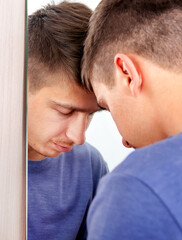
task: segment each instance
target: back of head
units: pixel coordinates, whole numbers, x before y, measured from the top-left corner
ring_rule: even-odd
[[[118,52],[128,54],[137,54],[151,61],[165,69],[171,70],[177,72],[182,72],[182,0],[102,0],[96,9],[91,19],[90,23],[89,32],[85,44],[84,54],[82,68],[82,74],[83,84],[87,86],[87,88],[91,88],[90,81],[94,63],[98,63],[100,74],[101,74],[107,71],[107,76],[105,76],[104,80],[107,85],[113,85],[112,68],[114,64],[114,57]]]
[[[46,85],[51,84],[46,82],[46,74],[61,70],[69,78],[73,79],[77,84],[81,84],[80,77],[80,63],[83,53],[83,43],[85,39],[88,28],[89,20],[92,12],[86,5],[79,3],[73,3],[64,1],[56,5],[55,4],[49,5],[37,11],[28,17],[28,70],[30,91],[34,91],[38,90]]]

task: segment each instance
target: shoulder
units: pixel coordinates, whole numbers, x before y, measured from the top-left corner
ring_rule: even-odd
[[[90,162],[92,169],[96,170],[97,169],[103,169],[101,168],[107,169],[107,165],[99,151],[94,147],[88,143],[87,142],[80,146],[76,145],[73,149],[73,151],[72,153],[77,155],[78,156],[79,156]]]
[[[137,150],[129,155],[126,160],[100,181],[98,192],[90,210],[88,220],[90,232],[97,231],[104,237],[97,239],[118,239],[111,236],[114,231],[125,239],[171,239],[164,234],[166,227],[170,225],[168,234],[174,234],[174,231],[179,233],[178,221],[182,225],[182,218],[180,213],[182,197],[180,193],[182,188],[182,162],[181,164],[182,149],[181,145],[182,141],[182,136],[181,134],[144,148]],[[102,219],[106,224],[100,228],[94,222],[100,223]],[[113,230],[112,232],[108,232],[112,224]],[[156,236],[154,236],[156,232],[161,233]],[[127,233],[126,229],[130,229],[131,231]],[[143,238],[139,233],[144,234]],[[143,225],[145,229],[141,230]],[[133,230],[134,236],[131,235]],[[127,236],[131,236],[128,238],[124,238]],[[133,237],[138,236],[138,238]]]
[[[174,182],[174,172],[176,173],[175,176],[177,182],[181,178],[182,164],[181,158],[182,152],[182,134],[174,136],[146,147],[138,149],[133,152],[113,171],[113,175],[116,174],[122,175],[124,173],[142,179],[143,181],[150,182],[154,185],[158,185],[159,179],[170,179]]]
[[[89,240],[94,239],[102,240],[131,239],[154,239],[158,240],[169,239],[174,236],[174,232],[181,235],[180,230],[176,221],[158,196],[142,181],[132,176],[124,175],[123,173],[122,177],[117,175],[110,177],[110,173],[105,179],[101,180],[98,191],[89,211],[88,220],[88,224]],[[166,232],[166,226],[169,226],[169,230]],[[97,232],[97,237],[93,237],[95,232]]]

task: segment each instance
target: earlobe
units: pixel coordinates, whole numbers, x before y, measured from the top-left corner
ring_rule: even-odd
[[[142,80],[141,75],[137,70],[135,65],[133,62],[127,55],[123,54],[117,54],[115,57],[114,61],[115,65],[127,78],[127,82],[132,94],[135,96],[140,92],[142,84]]]

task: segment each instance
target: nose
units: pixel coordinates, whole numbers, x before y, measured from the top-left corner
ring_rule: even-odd
[[[87,128],[88,122],[87,116],[82,113],[80,113],[77,117],[71,120],[67,129],[66,135],[74,144],[81,145],[85,142],[85,132]]]
[[[122,141],[123,145],[128,148],[132,148],[132,145],[127,141],[123,138]]]

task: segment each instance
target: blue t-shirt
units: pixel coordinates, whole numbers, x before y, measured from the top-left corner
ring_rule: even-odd
[[[63,153],[59,156],[55,158],[50,158],[48,157],[40,161],[28,161],[28,236],[28,240],[65,240],[86,239],[86,217],[88,208],[95,194],[98,183],[100,179],[107,171],[107,167],[100,154],[97,150],[87,143],[81,146],[76,146],[68,153]]]
[[[90,208],[88,216],[88,239],[91,240],[182,240],[182,133],[162,141],[135,151],[122,163],[112,172],[103,178],[100,182],[96,196]]]

